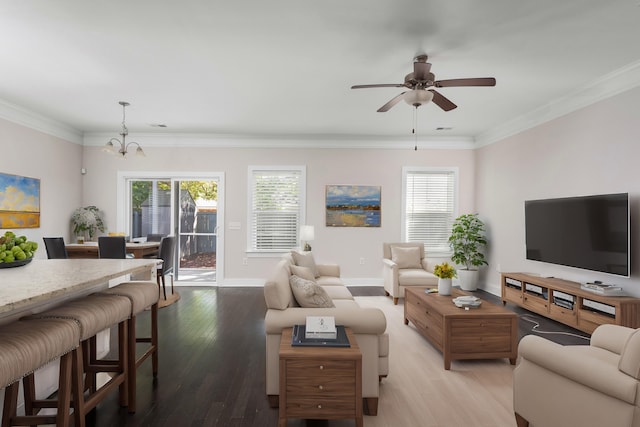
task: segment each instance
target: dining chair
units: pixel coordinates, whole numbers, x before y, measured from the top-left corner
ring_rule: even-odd
[[[165,237],[165,234],[147,234],[146,241],[149,242],[161,242],[162,238]]]
[[[43,237],[48,258],[49,259],[67,259],[68,255],[64,241],[64,237]]]
[[[125,237],[121,236],[100,236],[98,239],[98,246],[99,258],[123,259],[127,258]]]
[[[167,299],[166,292],[165,275],[170,274],[171,276],[171,292],[173,295],[173,289],[174,281],[173,274],[174,270],[175,248],[175,236],[169,236],[162,238],[159,250],[159,257],[163,262],[157,267],[157,281],[159,289],[161,282],[165,301]]]

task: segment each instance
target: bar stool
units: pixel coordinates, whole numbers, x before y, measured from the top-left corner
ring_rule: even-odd
[[[152,373],[155,378],[158,372],[158,305],[159,297],[156,283],[149,281],[133,281],[122,283],[101,293],[127,298],[131,304],[131,310],[127,333],[128,341],[128,355],[127,359],[128,367],[128,411],[133,414],[136,410],[136,387],[137,369],[150,355],[152,359]],[[150,307],[151,316],[151,326],[150,337],[136,337],[136,316]],[[144,353],[136,357],[136,343],[148,343]]]
[[[0,327],[0,387],[5,387],[4,403],[1,426],[54,424],[60,427],[69,425],[72,382],[72,351],[77,348],[80,342],[80,329],[74,321],[59,319],[35,319],[17,321]],[[58,358],[60,359],[57,400],[36,400],[34,389],[34,371]],[[20,379],[23,379],[25,391],[25,416],[17,416],[17,407]],[[57,408],[57,415],[34,415],[34,409],[45,407]]]
[[[113,295],[101,294],[96,293],[64,304],[42,313],[30,316],[29,318],[47,318],[69,319],[76,321],[80,327],[80,337],[81,345],[73,352],[72,369],[73,381],[72,385],[74,416],[74,422],[77,427],[84,427],[86,414],[96,407],[114,388],[126,383],[128,374],[127,352],[128,354],[127,325],[131,310],[131,304],[128,299]],[[100,332],[118,324],[118,359],[97,359],[96,350],[96,335]],[[100,388],[96,388],[96,376],[97,372],[108,372],[112,377]],[[126,387],[120,387],[120,403],[123,407],[128,405],[128,399]],[[88,395],[84,396],[87,389]]]

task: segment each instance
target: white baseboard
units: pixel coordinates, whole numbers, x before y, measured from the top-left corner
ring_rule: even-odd
[[[188,286],[193,287],[208,287],[212,286],[225,287],[263,287],[266,279],[257,279],[253,278],[249,279],[241,279],[224,279],[218,282],[206,282],[174,281],[174,287]],[[348,286],[383,286],[383,279],[379,278],[342,278],[343,282]]]

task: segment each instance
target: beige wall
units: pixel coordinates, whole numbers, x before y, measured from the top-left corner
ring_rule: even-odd
[[[247,169],[248,165],[305,165],[307,169],[307,223],[316,226],[316,239],[312,244],[319,262],[340,262],[344,278],[353,283],[381,282],[381,242],[400,240],[401,170],[402,166],[455,166],[460,170],[460,213],[477,211],[486,222],[490,240],[489,257],[490,266],[484,269],[481,286],[498,294],[499,271],[523,271],[575,280],[599,280],[621,284],[632,294],[640,296],[640,257],[636,226],[640,209],[640,144],[638,140],[640,129],[636,106],[640,100],[640,89],[634,89],[498,142],[475,150],[347,149],[239,149],[217,148],[160,148],[146,145],[147,158],[132,157],[125,161],[104,155],[99,147],[83,147],[0,119],[1,172],[41,178],[41,229],[22,230],[31,239],[39,241],[46,235],[61,235],[70,239],[69,218],[74,207],[94,203],[106,212],[107,227],[115,227],[117,201],[116,180],[118,171],[221,172],[225,173],[225,222],[240,222],[241,230],[225,230],[225,279],[228,284],[261,282],[275,263],[274,258],[249,258],[248,266],[242,264],[246,249]],[[626,279],[524,260],[524,201],[528,199],[605,193],[630,192],[632,212],[632,278]],[[324,191],[327,184],[382,185],[382,227],[377,229],[324,227]],[[88,173],[82,177],[79,169],[84,166]],[[43,250],[36,256],[46,257]]]
[[[637,106],[640,99],[640,88],[636,88],[499,142],[476,150],[476,175],[477,209],[489,225],[491,245],[489,255],[491,265],[485,271],[485,287],[496,292],[499,286],[498,266],[502,271],[522,271],[580,281],[595,280],[622,285],[631,294],[640,296],[638,220],[640,205],[640,123]],[[543,263],[525,260],[524,223],[524,200],[533,199],[611,193],[628,192],[630,196],[631,214],[631,278],[625,278]]]
[[[226,284],[247,283],[261,284],[276,262],[276,258],[248,257],[248,265],[243,265],[242,260],[246,257],[247,197],[248,165],[305,165],[307,175],[307,224],[315,225],[315,239],[312,243],[313,250],[319,262],[335,262],[341,265],[343,278],[352,283],[381,283],[382,241],[399,241],[401,234],[400,227],[402,166],[459,167],[460,192],[459,211],[464,212],[472,211],[474,202],[473,183],[474,169],[473,150],[351,149],[281,149],[161,148],[145,146],[146,158],[132,157],[126,160],[108,156],[98,147],[85,147],[84,164],[87,169],[83,187],[85,202],[98,206],[106,212],[107,226],[112,230],[116,225],[116,183],[118,171],[221,172],[225,173],[225,222],[241,223],[240,231],[224,228],[225,280]],[[382,187],[382,228],[326,228],[324,221],[325,184],[378,185]],[[365,265],[360,265],[360,258],[365,258]]]
[[[42,237],[49,236],[62,236],[68,241],[70,237],[70,217],[72,212],[82,201],[82,176],[80,172],[82,157],[82,146],[64,141],[58,138],[0,119],[0,172],[31,177],[40,179],[40,200],[41,228],[12,230],[21,235],[25,235],[31,240],[38,242],[42,246],[36,253],[36,258],[46,258]],[[7,230],[0,230],[1,235]]]

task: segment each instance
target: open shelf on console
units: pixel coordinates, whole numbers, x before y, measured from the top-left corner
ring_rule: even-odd
[[[592,333],[595,328],[602,324],[616,324],[633,328],[640,328],[640,299],[626,296],[603,296],[581,289],[579,283],[555,278],[546,278],[523,273],[503,273],[501,282],[502,296],[503,303],[509,302],[533,312],[555,320],[588,333]]]

